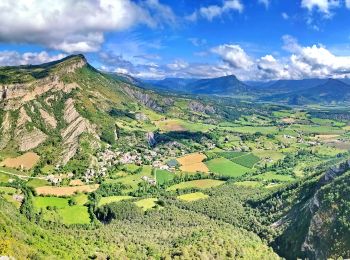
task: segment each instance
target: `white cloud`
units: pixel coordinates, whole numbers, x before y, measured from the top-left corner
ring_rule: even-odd
[[[253,61],[239,45],[235,45],[225,44],[216,47],[212,49],[212,52],[219,55],[219,56],[223,61],[227,63],[232,67],[238,69],[242,69],[246,70],[250,68],[249,67],[253,65]]]
[[[281,15],[283,19],[288,20],[289,19],[289,15],[287,13],[283,12],[282,11]],[[350,1],[350,0],[349,0],[349,1]]]
[[[345,0],[346,7],[350,9],[350,0]]]
[[[26,52],[21,54],[21,53],[14,51],[1,51],[0,54],[0,66],[14,66],[31,64],[34,65],[45,63],[61,59],[65,57],[67,56],[64,54],[51,55],[44,51],[40,52]]]
[[[76,52],[80,51],[87,52],[100,50],[99,49],[104,40],[104,33],[111,31],[122,31],[138,24],[144,24],[148,26],[153,27],[163,23],[174,23],[175,17],[170,8],[159,3],[158,0],[147,0],[139,4],[137,4],[131,0],[88,0],[84,1],[70,0],[50,1],[50,2],[38,0],[2,0],[0,3],[0,42],[15,43],[22,43],[39,44],[52,49],[62,50],[66,52]]]
[[[195,38],[191,38],[187,39],[196,47],[199,47],[207,44],[207,40],[205,39],[196,38],[194,37]]]
[[[270,4],[270,0],[258,0],[258,4],[259,3],[264,5],[267,10]]]
[[[172,70],[176,71],[186,69],[190,66],[189,65],[186,61],[182,60],[175,60],[173,63],[167,64],[167,67]]]
[[[340,6],[340,1],[338,0],[302,0],[301,5],[301,7],[308,9],[309,11],[313,11],[315,9],[325,14],[330,14],[330,10],[332,9]]]
[[[187,19],[191,21],[195,21],[199,18],[203,18],[212,21],[214,18],[222,16],[224,13],[228,13],[231,11],[237,11],[242,14],[244,7],[240,0],[225,0],[221,6],[217,5],[212,5],[204,7],[202,7],[191,14],[191,15],[187,16]]]

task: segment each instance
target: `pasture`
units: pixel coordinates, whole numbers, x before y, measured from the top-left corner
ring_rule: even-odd
[[[49,221],[59,222],[67,225],[76,224],[90,224],[90,218],[87,207],[83,206],[87,201],[87,196],[84,194],[79,194],[71,198],[45,197],[33,197],[33,205],[36,212],[42,211],[44,220]],[[69,205],[70,198],[77,205]]]
[[[153,208],[158,204],[155,203],[159,200],[156,198],[145,198],[147,199],[143,199],[135,202],[136,205],[141,208],[145,211],[146,211]]]
[[[197,201],[195,200],[205,199],[209,197],[209,196],[201,192],[196,192],[194,193],[184,194],[177,197],[177,199],[182,200],[188,202]]]
[[[49,182],[45,180],[41,179],[31,179],[27,182],[27,186],[30,187],[35,188],[43,186],[48,186],[49,184]]]
[[[76,224],[89,224],[90,222],[90,217],[88,212],[88,208],[85,206],[81,206],[77,205],[75,206],[71,206],[62,208],[58,210],[58,213],[62,219],[62,223],[67,225]]]
[[[216,158],[206,162],[206,163],[210,171],[218,175],[220,175],[230,177],[239,177],[245,174],[250,171],[250,169],[233,162],[225,158]]]
[[[182,182],[178,184],[173,185],[167,188],[167,191],[175,191],[178,189],[199,188],[197,189],[206,189],[218,186],[224,184],[225,182],[220,180],[208,179],[199,179],[201,180],[197,180]]]
[[[119,202],[124,200],[128,200],[134,198],[131,196],[111,196],[107,197],[102,197],[99,202],[98,205],[98,207],[105,206],[103,205],[109,204],[115,202]]]
[[[249,168],[253,168],[255,164],[259,162],[260,160],[260,158],[251,153],[244,155],[233,158],[232,161],[245,167]]]
[[[155,174],[155,176],[157,183],[161,185],[170,181],[174,179],[175,176],[174,173],[168,172],[170,171],[156,169]]]
[[[31,169],[36,165],[40,158],[40,156],[33,152],[28,152],[24,154],[17,157],[11,158],[7,158],[3,161],[0,164],[0,166],[3,166],[13,168],[20,168],[27,169],[27,170]]]

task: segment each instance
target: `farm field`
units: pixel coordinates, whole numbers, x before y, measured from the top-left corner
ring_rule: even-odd
[[[282,175],[272,172],[268,172],[259,175],[253,176],[253,179],[255,179],[269,181],[275,181],[288,182],[293,181],[296,179],[291,176],[287,175]]]
[[[36,153],[32,152],[28,152],[24,154],[14,158],[7,158],[3,161],[0,164],[0,166],[3,166],[13,168],[19,168],[23,167],[23,169],[30,169],[34,167],[36,165],[40,158]]]
[[[177,197],[180,200],[187,201],[185,202],[190,202],[202,199],[205,199],[209,197],[209,196],[201,192],[196,192],[194,193],[184,194]]]
[[[109,204],[115,202],[123,201],[124,200],[128,200],[133,198],[135,197],[129,196],[110,196],[108,197],[102,197],[99,202],[98,205],[98,207],[105,206],[103,205]]]
[[[261,182],[257,181],[243,181],[239,182],[235,182],[234,185],[242,187],[251,188],[256,188],[263,187],[263,184]]]
[[[78,192],[92,192],[98,189],[99,185],[98,184],[95,184],[91,185],[87,185],[72,187],[73,186],[65,187],[58,187],[48,186],[38,187],[35,189],[38,195],[46,195],[65,196],[70,196]]]
[[[178,189],[196,188],[201,189],[206,189],[218,186],[224,184],[225,182],[220,180],[206,179],[199,179],[201,180],[196,180],[184,182],[177,184],[174,185],[167,188],[167,191],[174,191]]]
[[[199,153],[194,153],[192,154],[186,155],[179,158],[177,160],[180,164],[181,165],[180,168],[183,172],[202,172],[206,173],[210,171],[209,170],[207,166],[202,162],[207,157],[203,154]]]
[[[31,179],[27,182],[27,186],[34,188],[45,186],[48,186],[49,184],[49,182],[45,180],[41,179]]]
[[[170,181],[174,179],[175,176],[174,173],[172,173],[166,170],[162,170],[156,169],[155,172],[155,176],[157,183],[161,185]]]
[[[141,208],[145,211],[146,211],[153,208],[158,204],[155,203],[159,200],[156,198],[146,198],[148,199],[143,199],[135,202],[136,205]]]
[[[253,154],[249,153],[249,154],[244,155],[233,158],[232,161],[245,167],[249,168],[253,168],[255,164],[259,162],[260,160],[261,159]]]
[[[251,170],[248,168],[235,163],[227,159],[223,158],[216,158],[206,162],[207,165],[210,171],[218,175],[220,175],[230,177],[239,177],[245,174]]]
[[[50,221],[59,222],[67,225],[76,224],[90,224],[90,218],[87,207],[82,205],[87,202],[87,198],[85,194],[79,194],[71,198],[45,197],[33,197],[33,204],[34,208],[37,212],[41,211],[43,212],[43,216],[46,221]],[[76,205],[70,205],[69,202],[70,199],[76,203]]]
[[[71,206],[59,209],[58,212],[62,219],[62,223],[67,225],[76,224],[89,224],[91,220],[88,212],[88,208],[84,206],[81,206],[77,205],[75,206]]]

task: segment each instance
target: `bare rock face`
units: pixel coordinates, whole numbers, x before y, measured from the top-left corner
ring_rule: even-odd
[[[44,110],[43,109],[39,109],[39,111],[41,116],[44,120],[47,125],[54,129],[57,127],[57,122],[55,118],[56,117],[54,117]]]
[[[68,125],[65,129],[62,130],[61,135],[63,139],[64,150],[62,156],[62,163],[65,164],[76,154],[78,147],[79,136],[84,132],[89,133],[93,135],[98,139],[99,139],[98,135],[96,134],[95,127],[86,119],[80,116],[80,115],[76,110],[74,106],[74,100],[70,98],[66,101],[65,106],[64,115],[64,119]]]
[[[10,113],[8,112],[6,112],[4,118],[4,119],[0,128],[0,149],[2,149],[6,147],[11,138],[11,126]]]
[[[19,116],[17,122],[15,133],[15,140],[17,140],[19,146],[19,150],[23,152],[23,151],[27,151],[33,149],[37,147],[46,140],[47,137],[48,136],[38,129],[34,127],[31,129],[27,129],[26,127],[26,123],[31,122],[32,122],[31,118],[28,116],[24,108],[22,106],[19,111]]]
[[[19,150],[23,152],[26,151],[33,149],[37,147],[45,141],[47,137],[47,135],[43,133],[43,132],[36,128],[35,128],[31,131],[30,132],[25,130],[20,132],[21,137],[20,135],[18,142],[19,146]]]
[[[162,112],[163,110],[163,108],[158,104],[156,100],[154,100],[150,94],[146,93],[144,93],[135,89],[124,86],[126,87],[123,87],[124,92],[128,94],[130,96],[136,99],[142,104],[147,107],[157,111]]]
[[[210,114],[214,114],[216,112],[214,108],[215,107],[213,107],[209,105],[205,105],[200,102],[196,101],[191,101],[188,106],[189,106],[189,109],[194,112],[201,113]]]

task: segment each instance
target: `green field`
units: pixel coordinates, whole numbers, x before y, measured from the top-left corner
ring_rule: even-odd
[[[87,202],[87,198],[85,194],[79,194],[71,199],[76,202],[77,205],[69,206],[69,198],[47,197],[33,197],[33,206],[38,213],[41,209],[43,212],[43,219],[47,221],[59,222],[67,225],[74,224],[90,224],[90,218],[87,207],[82,205]]]
[[[41,209],[45,209],[48,207],[62,208],[67,207],[69,206],[67,198],[49,197],[34,197],[33,200],[33,204],[35,209],[38,211]]]
[[[174,191],[178,189],[196,188],[201,189],[205,189],[214,187],[224,184],[222,183],[226,183],[224,181],[209,179],[203,179],[199,180],[196,180],[184,182],[171,186],[168,189],[167,187],[167,191]]]
[[[155,203],[159,200],[156,198],[146,198],[148,199],[143,199],[136,202],[135,203],[137,206],[141,208],[145,211],[146,211],[153,208],[158,204]]]
[[[260,160],[260,158],[256,156],[255,155],[250,153],[251,154],[248,154],[234,158],[232,161],[245,167],[249,168],[253,168],[255,164],[259,162]]]
[[[223,157],[230,160],[234,159],[234,158],[242,156],[246,154],[245,152],[237,152],[233,151],[229,151],[227,152],[217,152],[216,154],[221,157]]]
[[[254,176],[254,179],[269,181],[274,181],[289,182],[295,180],[292,176],[286,175],[282,175],[272,172],[266,172],[268,173],[259,174],[261,175]]]
[[[17,189],[12,187],[0,187],[0,194],[3,194],[1,193],[5,194],[12,195],[16,193]]]
[[[225,158],[216,158],[206,162],[206,164],[210,171],[215,173],[216,174],[229,177],[238,177],[243,175],[250,171],[249,170],[248,168],[235,163]]]
[[[132,199],[134,197],[130,196],[110,196],[108,197],[102,197],[99,202],[98,205],[98,207],[102,207],[101,206],[115,202],[118,202],[124,200]]]
[[[9,178],[10,179],[9,175],[4,173],[0,172],[0,183],[3,182],[5,183],[8,182]]]
[[[170,181],[174,179],[174,173],[168,172],[170,171],[162,170],[157,169],[156,172],[156,179],[157,183],[161,185]]]
[[[40,179],[32,179],[27,182],[27,186],[34,188],[37,188],[38,187],[50,185],[48,181]]]
[[[205,199],[209,197],[209,196],[201,192],[196,192],[194,193],[184,194],[177,197],[179,199],[185,201],[190,202],[202,199]]]
[[[76,195],[72,198],[72,202],[73,201],[75,205],[79,205],[81,206],[85,205],[88,201],[88,195],[87,195],[83,193],[80,193]]]
[[[235,182],[234,185],[243,187],[254,188],[262,187],[264,185],[261,182],[257,181],[242,181],[240,182]]]
[[[58,210],[58,214],[60,215],[62,219],[62,223],[67,225],[74,224],[89,224],[90,222],[90,217],[88,212],[88,208],[85,206],[81,206],[77,205],[75,206],[65,207]]]

